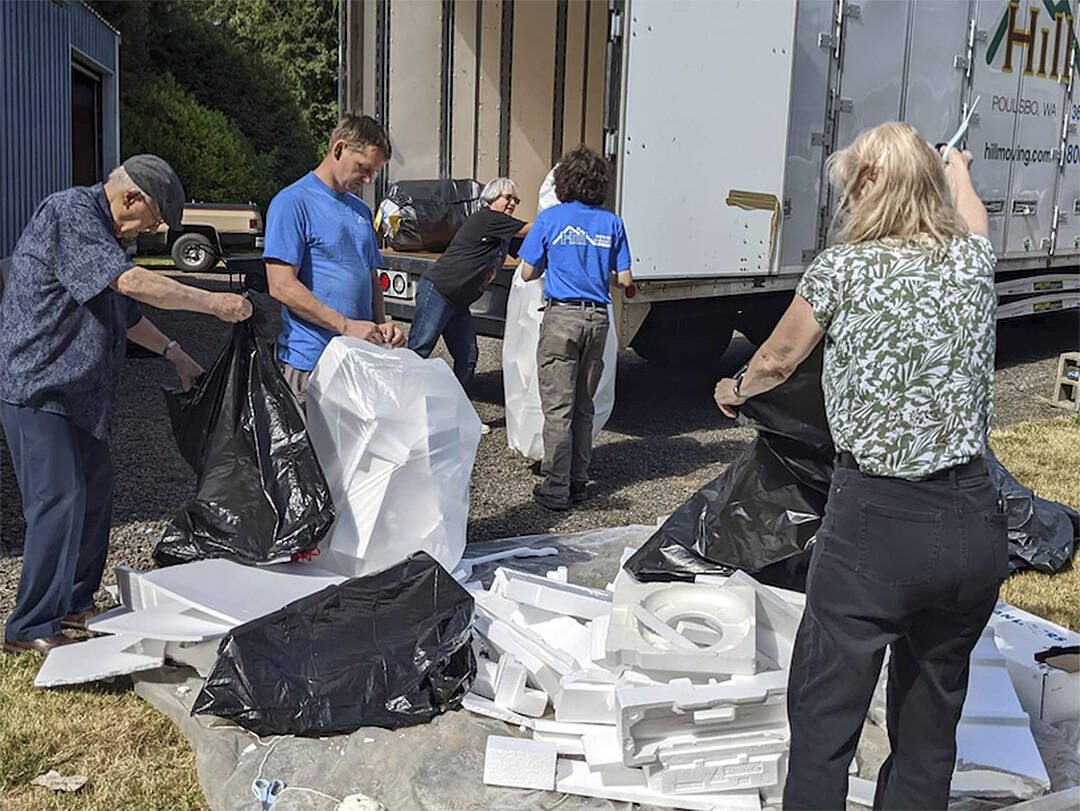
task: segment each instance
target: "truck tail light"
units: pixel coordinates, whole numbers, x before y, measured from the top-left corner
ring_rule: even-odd
[[[636,294],[636,287],[631,283],[625,290],[625,299],[632,299]]]
[[[259,230],[260,226],[259,220],[256,218],[251,218],[249,221],[249,228],[253,230]]]
[[[379,277],[381,290],[385,292],[389,291],[390,287],[390,279],[389,275],[385,272],[381,272]]]

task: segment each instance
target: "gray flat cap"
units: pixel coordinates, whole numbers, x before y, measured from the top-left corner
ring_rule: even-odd
[[[153,154],[140,154],[128,158],[122,165],[133,182],[153,200],[166,224],[173,230],[180,230],[185,194],[180,180],[173,168],[163,159]]]

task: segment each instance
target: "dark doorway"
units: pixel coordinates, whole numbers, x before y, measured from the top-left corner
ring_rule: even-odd
[[[72,131],[72,180],[74,185],[92,185],[102,180],[103,169],[101,81],[99,77],[73,62],[72,69],[71,111]]]

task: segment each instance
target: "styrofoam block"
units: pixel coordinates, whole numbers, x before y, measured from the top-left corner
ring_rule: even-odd
[[[493,614],[484,603],[477,601],[475,605],[474,630],[485,638],[489,645],[503,654],[509,653],[526,668],[535,685],[551,696],[557,692],[561,676],[573,671],[577,667],[569,656],[552,648],[536,635]]]
[[[164,662],[165,642],[134,637],[113,635],[87,639],[79,643],[54,648],[44,660],[33,683],[38,687],[55,687],[82,683],[129,674],[162,666]]]
[[[577,665],[584,668],[592,666],[591,651],[591,633],[586,626],[571,617],[553,614],[543,610],[523,605],[511,615],[511,620],[516,624],[526,628],[537,635],[552,648],[558,649],[573,659]]]
[[[472,691],[492,701],[495,697],[495,683],[499,665],[495,662],[477,657],[477,669],[476,676],[472,683]]]
[[[597,684],[581,681],[569,681],[564,676],[559,689],[554,696],[555,716],[559,721],[615,725],[615,684]]]
[[[554,790],[555,774],[557,754],[555,745],[544,741],[491,735],[487,740],[484,768],[483,781],[486,785],[505,786],[523,789]]]
[[[726,755],[703,754],[687,762],[649,764],[645,769],[650,787],[663,793],[672,794],[689,794],[772,788],[782,785],[786,777],[787,743],[775,744],[776,751],[761,751],[762,747],[755,748],[747,743],[747,751],[740,751],[734,746]]]
[[[723,582],[722,587],[742,586],[753,590],[755,598],[756,645],[758,652],[783,669],[790,667],[795,638],[802,618],[802,610],[784,598],[779,592],[784,591],[761,584],[745,572],[737,570]]]
[[[220,638],[228,634],[232,626],[219,618],[177,601],[168,601],[158,605],[135,610],[122,606],[99,615],[88,623],[88,629],[95,633],[113,634],[170,641],[197,642]]]
[[[655,761],[661,751],[715,744],[716,739],[741,731],[785,731],[787,726],[786,697],[788,671],[771,671],[753,676],[735,676],[724,682],[699,686],[686,681],[644,686],[616,687],[616,721],[627,765],[642,765]]]
[[[1022,800],[1034,798],[1049,791],[1050,781],[1030,729],[1029,718],[1022,708],[1010,678],[1005,660],[996,646],[994,629],[987,627],[972,652],[968,689],[959,723],[956,730],[957,762],[951,785],[952,796],[995,797],[1010,797]]]
[[[619,739],[614,727],[607,727],[603,732],[591,733],[582,737],[584,757],[591,770],[618,769],[623,769],[623,757]]]
[[[590,636],[590,660],[606,667],[606,645],[611,623],[611,614],[593,619],[588,625]]]
[[[538,718],[531,721],[532,728],[539,732],[552,734],[585,736],[591,734],[602,733],[611,726],[595,724],[562,722],[545,718]]]
[[[458,565],[465,547],[470,478],[481,433],[481,421],[449,367],[441,359],[424,359],[409,351],[378,346],[359,339],[339,336],[328,342],[311,376],[307,392],[307,429],[331,490],[336,516],[332,529],[321,545],[320,564],[354,577],[382,570],[418,551],[425,551],[450,572]]]
[[[541,691],[531,690],[526,688],[527,671],[511,654],[504,654],[499,660],[494,681],[494,695],[493,699],[496,704],[529,717],[538,717],[544,714],[548,701],[548,695]]]
[[[533,730],[533,739],[555,744],[559,757],[584,756],[583,735],[569,735],[546,732],[540,732]]]
[[[718,588],[708,585],[684,583],[639,583],[631,577],[621,574],[617,579],[610,625],[605,643],[605,662],[612,667],[633,667],[643,671],[690,677],[713,677],[719,674],[751,674],[755,672],[756,646],[755,626],[756,598],[753,588],[739,585]],[[686,620],[706,624],[718,632],[718,640],[711,645],[700,646],[677,632],[678,623]]]
[[[165,644],[164,654],[166,659],[191,667],[202,677],[206,678],[211,672],[216,661],[221,641],[216,639],[203,642],[193,642],[171,641]]]
[[[534,720],[497,705],[491,700],[470,692],[465,695],[462,700],[462,708],[473,713],[505,722],[523,728],[533,728]]]
[[[620,682],[621,676],[607,669],[594,666],[590,666],[572,672],[562,677],[562,684],[582,682],[593,684],[608,684],[613,685]]]
[[[568,567],[564,566],[559,566],[545,573],[546,577],[553,580],[564,583],[568,583]]]
[[[873,807],[875,792],[876,794],[876,782],[853,776],[849,776],[847,800],[852,803],[863,806],[869,807]]]
[[[493,590],[519,603],[564,615],[588,620],[611,613],[611,597],[607,592],[562,582],[537,575],[505,568],[501,568],[496,571]]]
[[[592,771],[586,762],[558,757],[555,784],[555,790],[563,793],[662,807],[686,809],[690,811],[714,811],[719,808],[728,811],[761,811],[759,792],[731,792],[720,794],[666,795],[649,788],[644,770],[627,768]]]

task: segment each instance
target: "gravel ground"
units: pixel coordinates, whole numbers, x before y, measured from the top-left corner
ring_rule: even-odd
[[[500,341],[482,338],[473,400],[480,416],[493,429],[481,442],[474,467],[469,538],[476,541],[548,531],[566,532],[599,527],[652,522],[671,511],[725,468],[751,437],[750,429],[736,427],[719,413],[711,399],[713,378],[681,374],[648,365],[631,352],[620,352],[615,412],[595,447],[592,475],[596,483],[593,498],[570,513],[553,513],[532,503],[530,490],[536,480],[528,464],[507,448],[502,393]],[[112,567],[120,563],[146,569],[152,565],[150,553],[168,518],[181,508],[193,493],[194,475],[177,453],[159,387],[176,383],[170,366],[157,358],[129,358],[115,404],[111,442],[115,472],[115,498],[110,557],[105,582],[112,582]],[[1076,313],[1066,313],[1035,320],[1007,322],[1000,327],[995,426],[1052,418],[1063,414],[1047,401],[1059,353],[1080,347]],[[0,567],[0,617],[6,616],[13,603],[24,531],[19,494],[5,445],[0,448]],[[228,326],[206,316],[147,309],[153,321],[207,367],[228,338]],[[751,355],[753,347],[743,339],[734,341],[722,360],[726,372],[734,371]],[[227,289],[222,275],[179,275],[186,281],[216,289]]]

